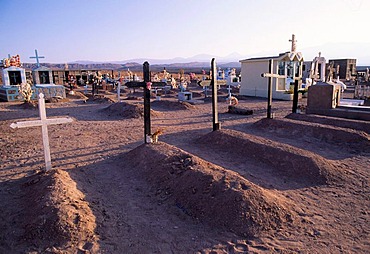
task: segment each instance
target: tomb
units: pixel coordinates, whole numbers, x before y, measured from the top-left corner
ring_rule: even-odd
[[[307,81],[306,82],[307,87],[312,84],[316,84],[314,83],[318,81],[324,82],[326,78],[326,60],[325,58],[321,56],[321,52],[319,52],[319,56],[315,57],[312,61],[308,61],[303,63],[303,80]]]
[[[50,99],[55,97],[66,98],[65,87],[62,85],[55,85],[53,81],[53,74],[51,69],[44,66],[40,66],[39,59],[40,58],[45,58],[43,57],[38,56],[37,50],[35,50],[35,57],[29,57],[32,58],[36,58],[37,63],[37,67],[36,68],[32,70],[32,74],[34,86],[37,95],[41,93],[44,94],[45,99]]]
[[[292,43],[291,51],[279,54],[278,56],[255,58],[240,60],[241,66],[241,72],[240,95],[268,98],[268,80],[261,77],[261,73],[267,73],[269,69],[269,60],[273,60],[272,74],[274,74],[272,82],[272,99],[289,100],[293,100],[293,89],[295,80],[299,80],[299,86],[301,86],[302,75],[303,57],[301,52],[296,52],[296,42],[294,34],[291,41]]]
[[[20,97],[19,90],[19,85],[22,83],[26,84],[26,76],[25,69],[20,67],[20,65],[18,66],[11,66],[7,68],[2,69],[1,72],[3,83],[0,87],[0,100],[9,101],[18,101],[23,99],[21,95]]]
[[[338,105],[339,107],[341,86],[334,83],[328,83],[320,82],[315,85],[308,88],[307,113],[319,113],[326,110],[336,108]]]

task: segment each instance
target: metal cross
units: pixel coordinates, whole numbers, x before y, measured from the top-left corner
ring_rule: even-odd
[[[38,56],[38,52],[36,48],[35,51],[35,56],[28,57],[32,59],[35,58],[37,63],[36,65],[38,67],[36,68],[40,67],[39,58],[46,58],[43,56]]]

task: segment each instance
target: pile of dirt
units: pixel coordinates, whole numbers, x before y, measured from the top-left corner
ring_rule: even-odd
[[[93,95],[87,95],[88,99],[89,102],[100,103],[115,103],[115,101],[110,98],[106,97],[103,95],[97,95],[91,96]]]
[[[40,253],[50,252],[59,254],[59,250],[70,252],[82,251],[83,254],[87,251],[93,251],[98,249],[98,239],[95,234],[95,217],[84,198],[84,196],[77,188],[76,183],[72,180],[67,172],[60,170],[53,170],[46,173],[41,173],[31,176],[27,183],[23,185],[23,190],[25,194],[23,198],[24,205],[23,209],[24,215],[22,216],[24,227],[24,234],[20,244],[24,244],[31,251],[36,251]]]
[[[345,128],[357,130],[366,132],[366,133],[370,134],[370,122],[368,121],[356,120],[341,118],[327,116],[323,116],[310,114],[298,114],[292,113],[288,115],[287,114],[286,118],[296,120],[302,121],[306,122],[317,123]]]
[[[151,107],[152,106],[159,109],[170,110],[189,110],[194,109],[197,107],[187,102],[175,101],[161,100],[159,101],[154,101],[151,103]]]
[[[289,119],[272,119],[264,118],[253,124],[254,128],[272,131],[277,133],[278,135],[291,137],[295,136],[299,137],[303,136],[309,136],[313,138],[316,138],[322,141],[340,145],[346,144],[352,148],[358,148],[364,152],[370,152],[370,138],[368,134],[364,132],[346,128],[315,123],[297,121]]]
[[[81,92],[77,91],[76,92],[75,90],[73,95],[68,93],[67,94],[67,98],[76,99],[81,99],[85,101],[88,101],[86,100],[90,99],[92,100],[92,96],[90,96],[86,95]]]
[[[272,166],[275,170],[276,174],[285,176],[298,182],[303,182],[314,185],[327,183],[340,180],[341,179],[335,167],[329,161],[322,157],[311,152],[282,143],[275,142],[271,140],[237,131],[224,129],[212,132],[200,138],[198,142],[207,144],[207,146],[220,147],[233,152],[234,156],[240,156]]]
[[[250,182],[234,172],[203,160],[176,147],[160,142],[155,144],[142,145],[126,154],[124,160],[127,161],[133,173],[145,178],[152,186],[151,192],[157,196],[159,203],[166,203],[175,206],[188,216],[217,228],[230,231],[243,236],[256,236],[269,230],[275,230],[283,226],[294,222],[294,216],[288,203],[282,198]]]
[[[132,104],[124,102],[118,102],[120,103],[115,103],[103,109],[109,116],[118,116],[126,118],[140,118],[144,116],[144,106],[141,104]],[[160,116],[161,114],[162,113],[152,110],[151,111],[151,116]]]

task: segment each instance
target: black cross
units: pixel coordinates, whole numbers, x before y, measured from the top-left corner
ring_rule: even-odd
[[[212,58],[211,62],[212,76],[211,80],[212,94],[212,104],[213,122],[213,131],[219,130],[221,127],[221,125],[218,120],[218,107],[217,100],[218,102],[217,91],[217,71],[216,65],[215,58]]]
[[[151,82],[150,72],[149,68],[149,64],[148,62],[144,62],[143,67],[143,72],[144,80],[143,82],[139,82],[131,81],[124,84],[129,88],[133,88],[142,87],[144,88],[144,141],[145,143],[149,143],[148,137],[152,136],[151,135],[151,131],[150,110],[150,91],[151,85],[155,86],[156,87],[163,87],[167,85],[167,83],[163,82]]]
[[[217,95],[217,71],[215,59],[216,58],[212,58],[211,65],[211,73],[212,71],[211,81],[207,80],[199,81],[198,84],[199,86],[206,87],[211,86],[212,88],[212,106],[213,124],[213,131],[215,131],[221,129],[221,123],[219,123],[218,118],[218,107],[217,100],[218,102]]]
[[[267,114],[267,118],[272,118],[272,110],[271,112],[272,104],[272,78],[279,78],[284,77],[278,74],[275,74],[272,72],[273,68],[273,59],[270,59],[269,62],[269,72],[267,73],[263,73],[262,72],[261,77],[265,77],[269,78],[268,87],[268,95]],[[297,109],[298,101],[298,87],[299,79],[295,78],[294,91],[293,98],[292,113],[296,113]]]

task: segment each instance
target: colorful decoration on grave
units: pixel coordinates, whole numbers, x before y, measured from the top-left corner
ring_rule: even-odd
[[[21,67],[22,65],[20,61],[20,57],[17,53],[17,55],[9,57],[10,58],[4,58],[2,61],[3,66],[6,68],[13,66],[16,67]]]

